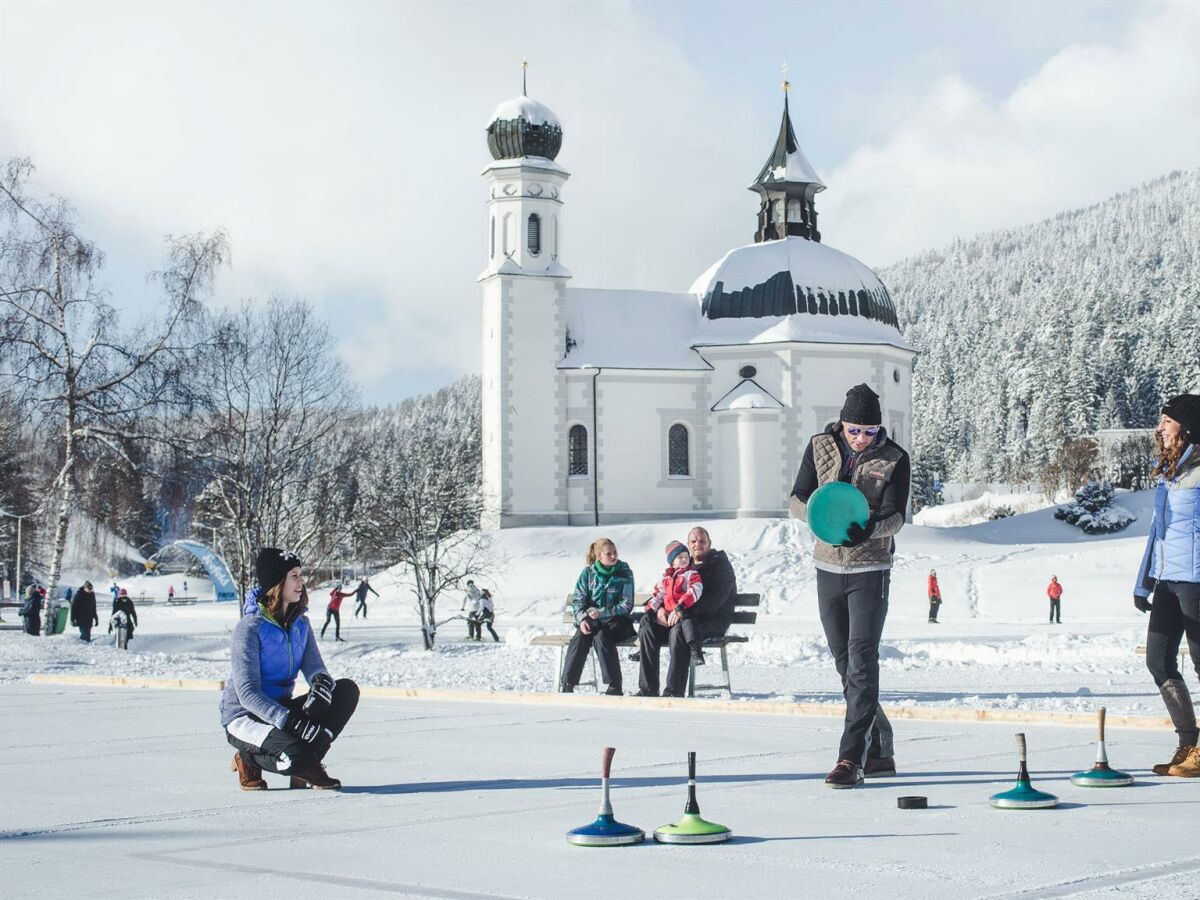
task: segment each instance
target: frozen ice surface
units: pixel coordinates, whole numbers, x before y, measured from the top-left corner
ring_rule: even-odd
[[[993,810],[987,797],[1013,784],[1016,762],[1013,727],[991,724],[896,722],[898,777],[873,781],[854,791],[831,791],[821,783],[836,754],[840,721],[683,710],[641,710],[580,700],[570,707],[366,699],[326,762],[346,786],[342,794],[283,790],[277,776],[267,792],[241,793],[216,716],[216,695],[177,691],[63,688],[11,683],[0,686],[5,713],[0,851],[5,896],[52,898],[370,897],[493,898],[880,896],[896,897],[1113,896],[1192,896],[1200,863],[1189,822],[1200,801],[1200,784],[1150,776],[1146,769],[1170,752],[1173,734],[1110,728],[1108,749],[1113,765],[1136,774],[1135,787],[1102,791],[1073,787],[1068,777],[1095,759],[1092,728],[1026,726],[1034,784],[1060,796],[1059,809],[1027,812]],[[698,754],[701,813],[734,829],[735,841],[720,846],[584,849],[567,845],[564,832],[593,819],[598,805],[598,761],[603,745],[616,746],[612,800],[617,818],[651,831],[683,811],[686,751]],[[927,795],[928,811],[898,810],[897,796]]]

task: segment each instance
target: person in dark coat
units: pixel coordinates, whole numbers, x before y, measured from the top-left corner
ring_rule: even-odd
[[[121,611],[125,612],[128,618],[127,635],[127,639],[131,639],[138,624],[137,613],[133,602],[125,588],[120,588],[116,599],[114,599],[111,614],[114,615]]]
[[[40,633],[41,625],[42,597],[36,585],[29,585],[26,591],[25,600],[19,612],[24,621],[24,632],[35,637]]]
[[[369,585],[368,579],[363,578],[360,582],[355,591],[357,600],[354,612],[354,618],[358,617],[360,610],[364,619],[367,619],[367,593],[369,592],[377,597],[380,595]]]
[[[72,625],[79,628],[81,641],[91,642],[91,629],[99,624],[95,595],[90,581],[88,581],[76,592],[72,600],[70,610],[70,620]]]

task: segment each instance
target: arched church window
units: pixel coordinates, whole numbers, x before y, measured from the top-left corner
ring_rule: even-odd
[[[684,424],[676,423],[670,427],[668,434],[668,474],[672,476],[687,476],[691,475],[690,464],[690,454],[688,429]]]
[[[496,224],[495,217],[492,215],[490,222],[490,258],[494,258],[496,251]]]
[[[772,200],[772,209],[771,220],[775,222],[783,222],[784,208],[783,202],[781,199]]]
[[[511,257],[515,250],[514,217],[513,213],[506,213],[502,221],[502,252],[507,257]]]
[[[790,199],[787,203],[787,222],[802,222],[802,207],[801,202],[797,199]]]
[[[575,424],[569,429],[568,442],[569,457],[568,462],[568,476],[588,476],[588,437],[587,430],[582,424]]]
[[[530,255],[537,256],[541,253],[541,219],[538,214],[534,213],[528,217],[527,236],[527,245]]]
[[[552,217],[551,250],[552,258],[557,260],[559,251],[558,221],[557,214]]]

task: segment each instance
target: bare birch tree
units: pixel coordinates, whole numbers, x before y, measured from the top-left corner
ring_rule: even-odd
[[[153,415],[170,402],[180,383],[179,363],[187,349],[188,328],[202,310],[201,300],[228,251],[223,233],[167,238],[167,268],[151,276],[162,291],[161,319],[141,322],[136,334],[121,334],[117,315],[105,291],[96,282],[104,258],[99,248],[79,232],[77,212],[61,197],[39,198],[28,187],[33,168],[28,160],[12,160],[0,175],[0,219],[6,227],[0,237],[0,374],[13,382],[21,398],[56,438],[59,467],[50,489],[54,505],[52,546],[47,579],[51,597],[60,577],[66,538],[75,503],[77,468],[81,453],[93,448],[130,462],[122,446],[135,424]]]

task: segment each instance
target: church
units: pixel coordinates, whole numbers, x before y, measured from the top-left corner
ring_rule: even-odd
[[[482,422],[484,527],[591,525],[652,520],[782,516],[809,436],[837,420],[847,389],[865,381],[880,395],[886,431],[904,447],[911,433],[911,378],[915,350],[902,338],[892,297],[875,273],[856,259],[823,243],[814,199],[825,187],[796,142],[785,85],[783,117],[771,153],[749,188],[759,196],[754,243],[732,249],[702,273],[686,291],[664,292],[622,288],[576,288],[558,248],[566,221],[565,186],[571,174],[556,161],[565,135],[560,121],[546,106],[524,95],[498,105],[486,130],[492,162],[481,172],[488,192],[487,265],[478,278],[482,294]]]

